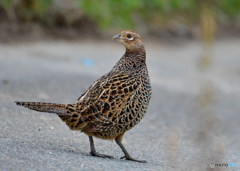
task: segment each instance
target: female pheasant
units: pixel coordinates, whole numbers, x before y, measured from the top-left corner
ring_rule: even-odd
[[[148,107],[152,92],[150,81],[146,64],[146,57],[145,48],[142,39],[136,32],[130,30],[126,30],[113,37],[126,47],[126,52],[109,73],[105,74],[94,82],[78,99],[74,104],[61,104],[37,102],[16,102],[16,104],[34,110],[42,112],[55,113],[68,125],[71,130],[78,130],[85,133],[89,136],[91,153],[93,156],[113,158],[112,156],[97,153],[94,146],[93,137],[109,140],[115,140],[122,150],[125,155],[123,158],[134,161],[141,162],[147,162],[145,161],[132,158],[121,142],[124,133],[138,124],[145,114]]]

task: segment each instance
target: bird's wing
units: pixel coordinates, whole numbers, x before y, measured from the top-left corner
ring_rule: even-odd
[[[123,72],[112,73],[104,75],[103,77],[99,79],[80,97],[79,101],[81,108],[79,112],[81,113],[81,120],[85,123],[89,123],[81,130],[84,132],[107,132],[109,131],[118,125],[118,117],[123,113],[121,113],[125,107],[127,102],[133,98],[140,87],[141,80],[140,76],[127,73]]]

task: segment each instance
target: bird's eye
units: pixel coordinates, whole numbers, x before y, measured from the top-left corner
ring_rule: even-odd
[[[133,37],[129,34],[128,33],[127,37],[129,40],[133,40],[135,38]]]
[[[131,38],[132,37],[129,33],[127,36],[127,38]]]

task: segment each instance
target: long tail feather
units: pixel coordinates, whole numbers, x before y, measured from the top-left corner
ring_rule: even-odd
[[[40,112],[55,113],[59,115],[65,116],[68,115],[67,112],[66,107],[69,105],[65,104],[48,103],[40,102],[23,102],[15,101],[16,104],[20,106],[23,106],[32,110],[38,111]]]

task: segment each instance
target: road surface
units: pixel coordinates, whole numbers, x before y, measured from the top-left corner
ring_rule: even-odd
[[[14,101],[38,101],[62,103],[73,103],[84,91],[90,85],[99,77],[110,71],[113,66],[124,53],[124,47],[117,42],[110,41],[81,41],[77,42],[61,41],[44,41],[9,44],[0,44],[0,155],[0,170],[132,170],[211,170],[209,163],[239,163],[238,167],[229,168],[233,170],[240,169],[240,69],[240,39],[224,39],[216,42],[212,50],[212,56],[208,70],[202,71],[198,64],[202,53],[201,44],[197,42],[185,42],[177,45],[149,41],[145,42],[147,54],[147,61],[153,89],[153,94],[147,114],[139,124],[125,134],[123,143],[133,157],[143,160],[147,160],[148,163],[138,163],[119,159],[123,156],[122,150],[114,142],[95,139],[95,147],[98,152],[114,156],[115,159],[103,159],[88,155],[90,150],[88,137],[82,133],[70,130],[56,115],[52,114],[35,112],[15,105]],[[215,166],[212,170],[225,169],[227,168]]]

